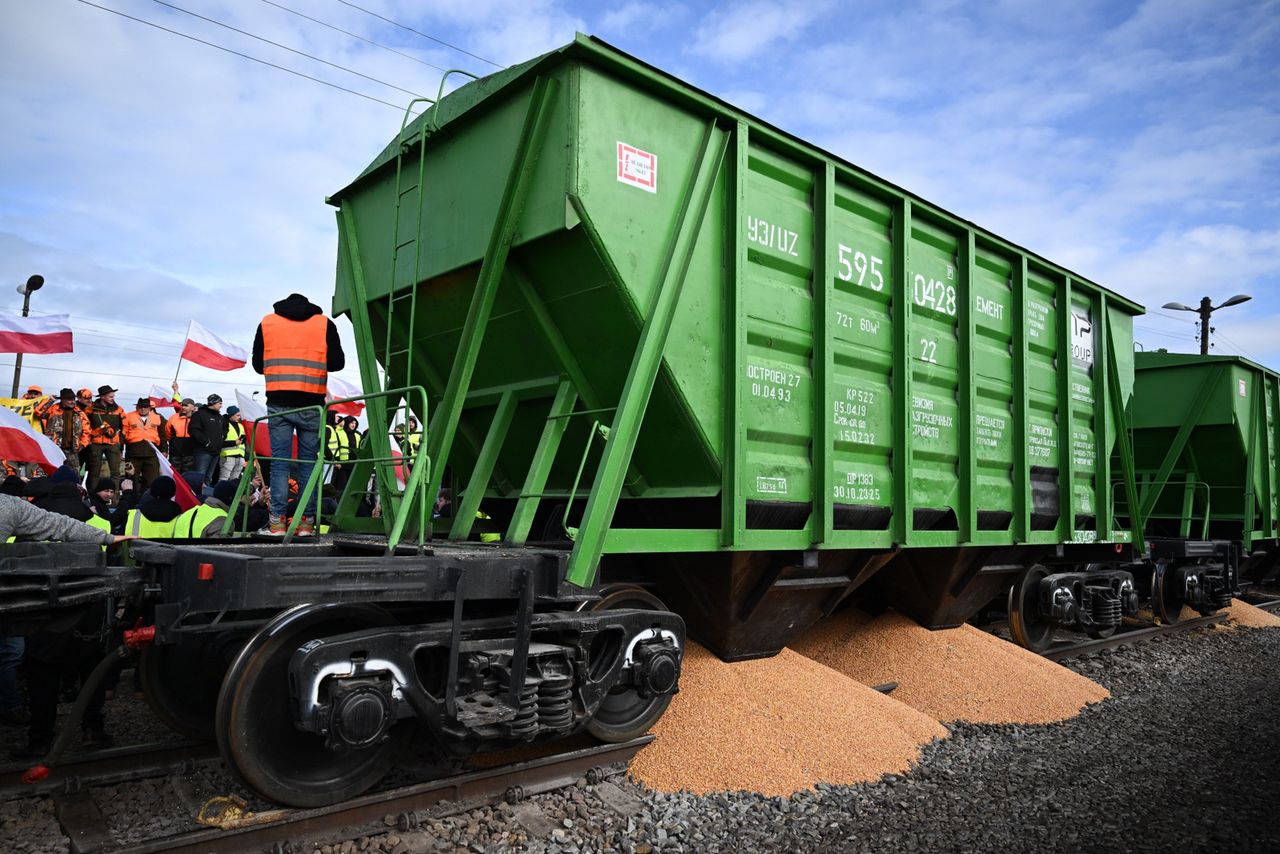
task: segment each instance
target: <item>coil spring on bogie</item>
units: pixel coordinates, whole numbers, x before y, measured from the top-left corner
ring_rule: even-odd
[[[1095,624],[1104,625],[1115,625],[1121,622],[1122,607],[1119,594],[1111,588],[1095,588],[1090,591],[1090,616]]]
[[[567,729],[572,723],[573,718],[572,707],[572,677],[544,679],[539,688],[538,701],[539,724],[543,727],[553,729]]]
[[[538,729],[539,708],[538,703],[538,686],[527,684],[521,689],[519,710],[514,718],[508,723],[508,729],[512,737],[520,738],[533,735]]]
[[[1232,592],[1229,587],[1223,586],[1214,589],[1211,594],[1210,598],[1215,609],[1222,609],[1230,607],[1233,597]]]

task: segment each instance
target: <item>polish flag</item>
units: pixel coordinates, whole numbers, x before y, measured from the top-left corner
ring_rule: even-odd
[[[346,398],[360,397],[364,394],[361,389],[331,374],[327,380],[328,392],[326,398],[329,402]],[[328,409],[343,415],[359,416],[365,408],[365,403],[353,401],[336,405],[330,405]]]
[[[0,317],[0,352],[28,354],[52,354],[73,352],[73,338],[68,314],[27,317]]]
[[[168,390],[163,389],[157,385],[153,385],[148,395],[150,401],[153,409],[170,408],[177,409],[180,405],[178,400],[173,398]]]
[[[52,440],[34,430],[29,422],[8,407],[0,407],[0,458],[11,461],[32,462],[38,463],[48,472],[53,473],[65,462],[66,456]]]
[[[195,495],[191,488],[181,476],[175,472],[169,461],[154,444],[148,442],[156,455],[161,473],[174,480],[176,488],[175,501],[181,510],[185,511],[201,504],[201,500]]]
[[[268,424],[265,420],[267,413],[266,408],[253,397],[243,393],[238,388],[235,392],[238,406],[241,412],[242,423],[249,423],[252,427],[255,454],[260,457],[271,457],[271,451]],[[295,434],[292,445],[292,456],[297,458],[297,439]]]
[[[214,370],[229,371],[243,367],[247,364],[249,356],[246,350],[228,342],[206,329],[198,321],[191,320],[186,341],[180,358]]]

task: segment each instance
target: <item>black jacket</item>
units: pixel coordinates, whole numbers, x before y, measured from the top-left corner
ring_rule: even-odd
[[[94,515],[87,506],[79,486],[74,483],[52,483],[50,478],[39,478],[31,481],[28,485],[27,494],[33,497],[33,504],[41,509],[67,516],[82,522],[86,521]]]
[[[303,296],[295,293],[284,299],[273,304],[274,313],[289,320],[300,322],[323,313],[321,308],[312,303]],[[266,399],[267,404],[288,407],[298,407],[320,405],[324,404],[324,395],[298,391],[267,392]],[[327,321],[326,350],[327,370],[331,373],[342,370],[345,366],[345,357],[336,327],[331,319]],[[258,374],[264,374],[264,347],[262,327],[260,323],[256,331],[252,353],[252,366]]]
[[[192,441],[193,451],[200,450],[216,454],[220,452],[225,434],[225,429],[222,415],[207,405],[203,405],[190,417],[189,428],[189,434]]]

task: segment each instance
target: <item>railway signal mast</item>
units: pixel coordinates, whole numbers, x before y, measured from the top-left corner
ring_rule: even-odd
[[[1209,355],[1209,335],[1212,330],[1209,324],[1211,315],[1216,310],[1245,302],[1251,299],[1251,295],[1237,294],[1218,306],[1213,306],[1210,297],[1206,296],[1202,298],[1199,308],[1194,308],[1178,302],[1169,302],[1164,304],[1163,308],[1177,310],[1189,311],[1198,313],[1200,318],[1199,325],[1200,351],[1201,355]]]

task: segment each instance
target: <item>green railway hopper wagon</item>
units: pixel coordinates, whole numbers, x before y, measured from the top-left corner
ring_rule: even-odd
[[[592,38],[580,37],[562,49],[462,86],[418,114],[354,182],[334,195],[340,238],[334,309],[355,323],[365,389],[422,386],[431,399],[420,450],[431,459],[427,494],[447,497],[434,533],[450,541],[474,540],[483,531],[511,546],[563,549],[570,583],[602,586],[631,604],[662,601],[684,616],[692,634],[727,659],[769,655],[866,584],[929,627],[956,626],[1019,578],[1028,604],[1070,625],[1080,595],[1077,577],[1048,571],[1107,560],[1117,566],[1142,545],[1116,520],[1116,497],[1132,489],[1125,415],[1133,384],[1132,319],[1142,307]],[[342,498],[339,524],[358,528],[355,491]],[[387,410],[371,404],[375,440],[385,443]],[[383,504],[404,500],[385,476],[379,480]],[[1126,575],[1098,576],[1114,600]]]
[[[1280,553],[1280,472],[1276,449],[1280,436],[1277,412],[1280,407],[1280,374],[1238,356],[1207,356],[1158,352],[1137,353],[1133,417],[1135,456],[1141,514],[1150,537],[1230,541],[1239,543],[1243,553],[1242,573],[1256,579],[1274,573]]]

